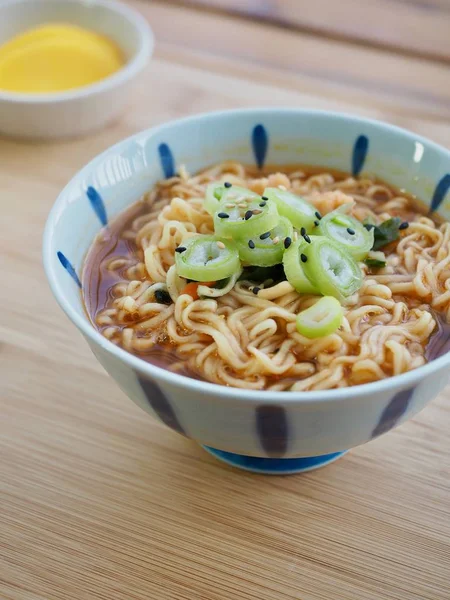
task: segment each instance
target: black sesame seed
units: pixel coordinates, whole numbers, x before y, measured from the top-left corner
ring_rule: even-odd
[[[186,249],[186,247],[180,246],[175,249],[175,252],[181,253],[185,251]]]
[[[311,241],[310,237],[306,234],[303,236],[304,240],[308,243],[311,243]]]
[[[308,260],[306,255],[302,253],[300,256],[302,262],[304,263],[308,262],[306,261]]]
[[[154,296],[155,296],[155,300],[159,303],[166,304],[171,304],[172,302],[171,298],[168,292],[164,290],[156,290]]]
[[[251,210],[247,210],[244,216],[245,221],[246,220],[249,220],[253,215],[253,211]]]
[[[261,240],[265,240],[266,239],[269,237],[270,237],[271,233],[270,231],[264,233],[259,236]]]
[[[300,230],[300,232],[301,236],[305,236],[306,232],[306,230],[303,226]]]
[[[224,185],[225,188],[230,188],[232,187],[232,183],[228,182],[225,182]]]
[[[322,218],[321,214],[317,211],[316,210],[315,215],[318,220],[321,220]]]
[[[351,229],[353,228],[348,227],[347,230],[347,232],[351,235],[355,235],[355,230]]]
[[[248,243],[248,245],[250,249],[254,249],[255,248],[255,244],[253,240],[249,240]]]
[[[228,214],[224,212],[219,212],[217,216],[222,219],[229,218],[229,214]]]
[[[314,221],[314,223],[315,227],[319,226],[319,221],[315,220],[317,221]]]
[[[292,241],[293,240],[289,237],[286,237],[284,241],[284,247],[287,249],[291,245]]]
[[[367,229],[365,230],[369,231],[376,227],[372,224],[364,224],[364,227]]]
[[[258,287],[254,287],[252,290],[252,291],[255,295],[259,294],[257,293],[262,289]]]
[[[265,196],[261,196],[262,200],[267,201],[269,198]]]
[[[402,222],[399,226],[399,230],[404,230],[408,228],[409,227],[409,223],[407,222]]]
[[[265,207],[266,206],[266,202],[262,202],[260,203],[259,204],[260,207]]]

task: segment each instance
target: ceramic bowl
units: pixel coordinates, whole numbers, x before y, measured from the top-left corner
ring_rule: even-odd
[[[23,31],[43,24],[56,23],[67,23],[96,31],[109,37],[121,47],[126,57],[126,64],[116,73],[94,84],[63,92],[40,94],[23,94],[0,91],[0,134],[23,138],[53,138],[79,136],[100,128],[118,116],[123,110],[132,89],[132,83],[148,62],[153,49],[153,35],[145,19],[128,6],[109,0],[7,0],[0,1],[0,45]]]
[[[268,473],[287,473],[307,470],[332,462],[348,449],[368,441],[399,425],[422,409],[447,384],[450,353],[408,373],[377,382],[348,388],[323,391],[289,392],[249,391],[207,383],[175,374],[148,363],[112,344],[95,330],[86,316],[81,297],[81,271],[84,257],[95,235],[111,219],[136,200],[159,179],[173,176],[178,164],[185,164],[191,172],[226,159],[259,164],[309,164],[351,171],[355,176],[364,171],[374,173],[399,188],[405,188],[425,201],[429,207],[450,219],[450,152],[414,134],[383,123],[335,113],[291,109],[255,109],[206,114],[173,122],[139,133],[107,150],[79,172],[60,194],[49,216],[44,235],[44,265],[51,288],[61,307],[84,336],[98,360],[128,396],[147,412],[174,430],[194,440],[227,462],[250,470]]]

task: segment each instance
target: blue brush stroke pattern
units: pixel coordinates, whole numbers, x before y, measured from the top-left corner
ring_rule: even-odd
[[[62,252],[58,251],[57,254],[59,260],[61,264],[73,279],[80,289],[82,288],[82,285],[80,280],[73,266],[70,262],[65,256]]]
[[[437,210],[443,201],[447,193],[450,189],[450,173],[444,175],[437,185],[435,189],[430,207],[430,213],[431,213]]]
[[[377,437],[385,433],[397,425],[400,419],[405,414],[413,396],[415,391],[415,387],[396,393],[384,410],[377,424],[372,433],[371,438]]]
[[[278,475],[299,473],[312,470],[328,464],[345,454],[345,452],[338,452],[325,455],[309,457],[289,458],[266,458],[246,456],[220,450],[204,446],[207,451],[217,458],[230,465],[247,471],[264,474],[271,474]]]
[[[102,198],[95,188],[91,186],[89,186],[86,191],[86,194],[95,213],[103,226],[106,226],[108,222],[107,215],[103,200]]]
[[[262,405],[256,408],[256,430],[262,447],[269,457],[281,457],[286,453],[288,445],[288,423],[286,413],[283,407],[276,405]]]
[[[163,423],[174,430],[181,434],[186,435],[185,431],[178,419],[176,414],[168,399],[159,386],[149,378],[137,375],[138,381],[150,406],[155,412]]]
[[[161,143],[158,147],[158,151],[160,159],[162,169],[164,173],[165,178],[172,178],[175,174],[175,163],[173,155],[171,150],[166,143]]]
[[[268,135],[265,128],[262,124],[257,124],[254,128],[252,134],[252,145],[255,158],[258,168],[263,168],[268,148]]]
[[[364,135],[360,135],[355,142],[353,149],[352,158],[352,173],[354,177],[358,176],[363,168],[366,158],[368,150],[369,142],[368,138]]]

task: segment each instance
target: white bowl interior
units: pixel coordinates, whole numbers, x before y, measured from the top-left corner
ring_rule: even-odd
[[[128,63],[136,55],[140,48],[141,43],[135,24],[129,17],[129,13],[119,3],[98,1],[94,2],[83,2],[79,0],[8,0],[0,4],[0,45],[21,32],[40,25],[54,23],[67,23],[96,31],[103,34],[113,40],[121,47]]]

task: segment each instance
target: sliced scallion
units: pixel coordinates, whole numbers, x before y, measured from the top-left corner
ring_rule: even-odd
[[[365,264],[371,268],[384,268],[386,265],[386,257],[383,251],[372,251],[368,253],[368,254],[365,260]]]
[[[213,216],[218,208],[221,199],[226,189],[225,187],[216,183],[212,183],[207,187],[204,202],[204,209]]]
[[[309,244],[301,237],[297,239],[297,241],[292,243],[288,249],[284,252],[283,261],[284,271],[289,282],[295,289],[298,293],[305,294],[318,294],[319,290],[314,284],[312,279],[310,280],[305,273],[304,266],[305,262],[302,258],[302,254],[305,257],[304,250]]]
[[[186,248],[182,253],[175,253],[175,261],[177,273],[180,276],[194,281],[203,282],[218,281],[229,277],[241,269],[238,251],[235,244],[229,240],[218,240],[214,235],[203,235],[192,237],[185,241],[182,246]]]
[[[304,263],[305,274],[323,296],[333,296],[339,300],[348,297],[357,291],[362,286],[363,276],[360,267],[356,261],[342,245],[326,237],[316,236],[311,236],[311,243],[304,246],[302,251],[306,256],[308,261]]]
[[[299,229],[303,227],[307,233],[312,232],[315,226],[314,222],[317,220],[316,214],[317,209],[311,204],[302,198],[288,191],[282,190],[278,188],[266,188],[263,195],[276,204],[279,214],[289,219],[294,227]]]
[[[217,209],[214,215],[214,228],[217,235],[222,237],[245,241],[247,243],[249,239],[254,239],[263,233],[271,230],[278,224],[279,220],[278,212],[275,204],[270,202],[266,203],[265,206],[260,206],[261,202],[261,197],[249,190],[243,190],[234,186],[224,193]]]
[[[325,296],[319,300],[311,307],[299,313],[296,318],[296,327],[298,332],[305,337],[312,339],[324,337],[333,333],[342,325],[343,311],[341,304],[335,297]]]
[[[270,235],[257,236],[247,241],[243,240],[242,241],[236,240],[236,245],[238,249],[240,258],[244,264],[253,266],[268,267],[281,263],[285,249],[284,240],[293,236],[293,227],[289,220],[283,217],[280,217],[278,225],[269,232]]]
[[[365,258],[372,247],[374,242],[374,235],[373,230],[368,231],[361,222],[351,216],[341,212],[333,211],[323,217],[317,229],[317,233],[325,236],[339,243],[357,260],[361,260]]]

